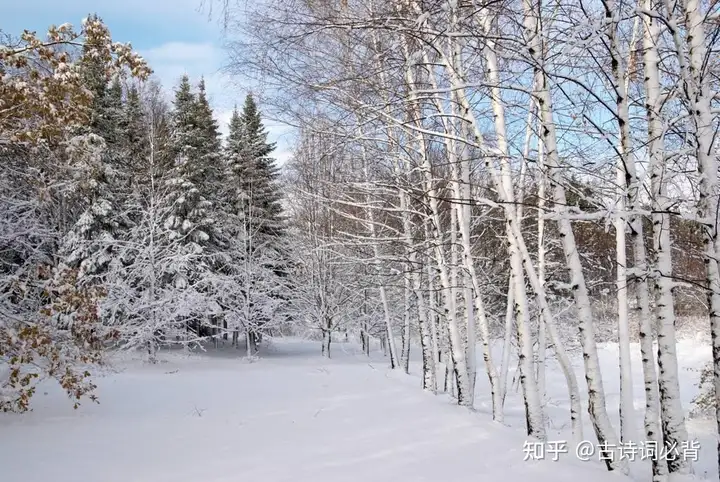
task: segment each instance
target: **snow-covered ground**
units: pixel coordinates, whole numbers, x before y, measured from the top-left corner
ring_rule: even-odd
[[[275,340],[255,364],[240,360],[235,350],[187,356],[181,352],[164,354],[164,362],[152,367],[133,357],[117,361],[114,369],[97,378],[100,405],[86,403],[76,412],[56,387],[46,386],[36,395],[34,412],[25,415],[0,415],[0,479],[4,482],[229,482],[255,480],[266,482],[297,481],[374,481],[413,482],[447,480],[525,481],[619,481],[625,478],[607,473],[599,462],[580,462],[567,453],[560,456],[561,461],[523,461],[523,415],[520,393],[508,394],[508,428],[490,421],[486,379],[479,370],[476,414],[452,405],[446,396],[435,397],[419,390],[419,364],[413,363],[413,377],[390,371],[380,353],[365,358],[353,344],[334,345],[334,360],[321,359],[319,344],[295,340]],[[551,439],[569,438],[563,424],[567,418],[564,381],[558,369],[548,370],[548,381]],[[611,414],[617,419],[616,349],[608,345],[601,352]],[[714,446],[709,424],[690,424],[692,434],[701,438],[703,459],[697,466],[698,476],[714,468]],[[682,368],[700,367],[710,354],[697,343],[681,342],[680,353]],[[693,385],[700,374],[683,369],[683,395],[688,403],[695,393]],[[637,409],[643,408],[639,360],[635,360]],[[645,471],[635,467],[639,480],[647,480]]]
[[[691,402],[697,394],[700,371],[711,358],[711,348],[708,342],[698,338],[680,340],[677,345],[681,395],[686,417],[692,406]],[[548,439],[557,441],[570,440],[569,404],[565,379],[559,366],[554,359],[548,360],[546,414],[549,419]],[[687,426],[691,440],[698,440],[700,447],[697,462],[693,462],[695,475],[699,479],[718,480],[717,457],[717,432],[714,420],[688,419]],[[615,428],[619,431],[619,414],[620,388],[617,343],[599,345],[599,355],[606,398],[607,410]],[[641,445],[644,440],[643,422],[645,401],[640,350],[639,344],[635,343],[631,345],[636,431],[635,441]],[[581,354],[575,352],[571,357],[579,383],[583,403],[584,439],[597,443],[587,413],[587,394]],[[514,387],[506,400],[506,424],[520,429],[524,428],[524,411],[520,389]],[[478,357],[478,379],[476,387],[476,408],[490,413],[491,401],[488,388],[489,384],[483,370],[482,358]],[[639,457],[630,463],[631,475],[637,481],[650,481],[650,461],[640,461]],[[495,344],[493,353],[498,361],[501,353],[501,345]],[[516,365],[511,364],[508,385],[515,374]]]

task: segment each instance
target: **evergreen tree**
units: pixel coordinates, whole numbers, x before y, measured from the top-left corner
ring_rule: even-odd
[[[188,243],[193,243],[199,249],[209,243],[212,229],[211,204],[203,194],[203,183],[207,168],[203,163],[202,140],[197,118],[197,101],[191,90],[188,77],[184,75],[175,95],[173,116],[173,130],[170,141],[171,151],[174,155],[174,164],[171,168],[166,183],[171,193],[172,211],[165,220],[165,227],[170,230],[172,239],[185,238]]]
[[[124,118],[123,89],[119,77],[116,76],[110,85],[106,90],[101,101],[97,107],[98,124],[95,128],[95,132],[106,140],[108,155],[118,155],[123,141],[123,122]]]
[[[276,146],[267,142],[267,136],[259,112],[252,96],[248,94],[242,113],[234,109],[230,122],[225,148],[226,174],[225,193],[225,203],[227,210],[225,221],[233,249],[234,265],[241,270],[236,275],[240,289],[238,297],[245,309],[240,311],[239,319],[246,333],[246,341],[249,353],[254,353],[263,333],[278,316],[280,308],[286,301],[282,297],[286,259],[282,241],[283,227],[281,197],[277,183],[278,171],[270,155]]]
[[[128,184],[132,174],[128,168],[128,158],[122,153],[123,137],[123,90],[117,75],[109,86],[107,82],[107,67],[102,60],[95,56],[87,56],[81,64],[82,76],[93,96],[90,124],[68,143],[66,151],[74,173],[74,181],[71,185],[80,215],[62,240],[60,252],[63,268],[79,269],[78,280],[82,284],[88,281],[87,277],[101,275],[114,259],[118,241],[131,223],[124,208],[130,192]]]
[[[207,98],[205,82],[202,78],[198,87],[197,99],[195,105],[195,115],[196,121],[200,134],[200,146],[203,151],[202,155],[211,155],[217,157],[221,149],[220,135],[218,122],[214,119],[212,109]]]
[[[128,91],[121,123],[123,138],[123,150],[133,168],[134,173],[138,170],[138,163],[142,163],[147,160],[149,147],[146,133],[147,127],[141,99],[138,90],[136,86],[132,86]]]
[[[242,113],[233,112],[226,149],[227,164],[231,175],[231,181],[236,187],[236,205],[241,204],[254,230],[265,236],[277,237],[283,234],[281,195],[277,185],[278,169],[270,155],[275,148],[275,143],[267,143],[267,133],[262,123],[261,116],[252,95],[247,95]]]
[[[214,119],[212,109],[207,98],[204,79],[201,79],[198,88],[198,92],[194,106],[195,140],[197,151],[198,160],[204,167],[203,191],[207,198],[217,204],[220,200],[217,195],[220,190],[219,185],[222,181],[221,177],[222,171],[222,146],[218,122]]]
[[[90,55],[90,53],[97,50],[101,43],[99,38],[88,41],[84,44],[82,50],[83,54],[80,61],[80,67],[82,82],[91,95],[91,114],[89,123],[84,127],[83,132],[92,132],[98,134],[106,130],[105,109],[106,96],[108,93],[108,84],[110,79],[104,59],[98,55]],[[102,21],[96,14],[92,14],[88,17],[90,22]]]

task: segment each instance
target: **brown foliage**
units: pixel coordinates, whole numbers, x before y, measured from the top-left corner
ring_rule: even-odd
[[[83,84],[80,68],[83,60],[92,59],[102,61],[108,77],[129,72],[133,77],[146,78],[151,72],[142,58],[132,50],[130,44],[112,42],[108,28],[97,17],[84,20],[81,31],[77,32],[68,24],[50,27],[45,40],[41,40],[35,32],[25,31],[15,45],[0,46],[0,144],[52,142],[73,127],[86,124],[89,118],[92,95]],[[82,55],[73,54],[82,47]]]
[[[45,378],[55,378],[74,403],[74,407],[78,408],[80,399],[84,397],[97,401],[93,392],[95,386],[90,379],[90,373],[81,366],[102,363],[102,348],[105,342],[114,338],[115,332],[103,328],[97,313],[97,304],[103,293],[99,287],[80,288],[77,282],[77,270],[67,270],[49,281],[45,293],[48,302],[35,320],[18,322],[0,329],[0,357],[7,360],[9,375],[0,385],[0,393],[5,394],[0,400],[0,411],[24,412],[29,409],[30,400],[34,394],[37,382]]]
[[[143,59],[127,44],[113,42],[108,29],[98,17],[92,16],[83,21],[79,32],[68,24],[50,27],[44,40],[34,32],[26,31],[15,41],[0,45],[0,152],[17,153],[23,151],[25,156],[9,156],[13,161],[19,163],[16,170],[21,173],[31,163],[33,152],[52,153],[51,159],[57,158],[63,144],[90,121],[94,95],[85,83],[82,68],[88,64],[99,67],[107,81],[116,76],[131,76],[144,79],[152,72]],[[44,256],[42,261],[19,258],[13,261],[15,271],[1,273],[6,276],[2,294],[7,303],[0,319],[0,411],[27,412],[38,382],[50,378],[55,379],[77,406],[84,396],[96,401],[93,391],[95,387],[85,366],[101,362],[103,344],[116,335],[102,326],[97,313],[98,302],[105,294],[101,288],[78,285],[76,271],[68,270],[57,272],[46,262],[53,256]],[[41,196],[42,203],[50,201]]]

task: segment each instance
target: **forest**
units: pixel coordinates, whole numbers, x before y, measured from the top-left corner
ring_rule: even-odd
[[[269,0],[259,3],[224,0],[215,10],[226,40],[227,72],[263,88],[241,93],[224,137],[202,81],[184,76],[174,86],[160,85],[148,63],[128,44],[116,42],[100,16],[90,15],[76,28],[66,24],[2,39],[0,58],[0,411],[30,411],[39,385],[55,379],[76,407],[97,400],[94,370],[116,351],[140,352],[153,365],[167,352],[235,350],[245,361],[262,358],[262,344],[287,336],[319,341],[318,356],[334,358],[338,344],[356,342],[366,355],[379,348],[391,369],[410,373],[417,352],[422,390],[449,395],[458,406],[477,409],[477,385],[487,386],[488,418],[504,423],[506,397],[517,379],[524,408],[524,430],[530,440],[552,441],[548,392],[549,369],[562,371],[572,443],[596,438],[607,470],[630,473],[620,446],[643,440],[676,455],[693,444],[687,426],[691,408],[681,398],[678,340],[693,336],[712,349],[712,358],[702,370],[695,406],[713,421],[714,437],[720,422],[720,269],[719,209],[720,9],[717,3],[692,0],[499,0]],[[653,457],[644,481],[683,480],[694,473],[692,462],[683,456]],[[279,167],[265,125],[272,118],[295,131],[292,158]],[[606,399],[607,377],[598,351],[607,344],[617,345],[619,388],[617,408]],[[639,350],[643,384],[632,383],[633,351]]]

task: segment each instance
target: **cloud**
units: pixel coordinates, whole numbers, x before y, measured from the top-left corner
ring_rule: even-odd
[[[210,42],[195,43],[172,41],[148,49],[140,50],[140,54],[145,58],[154,71],[156,76],[166,87],[170,87],[177,83],[180,77],[184,74],[197,79],[201,76],[212,77],[218,74],[222,61],[222,52]]]

